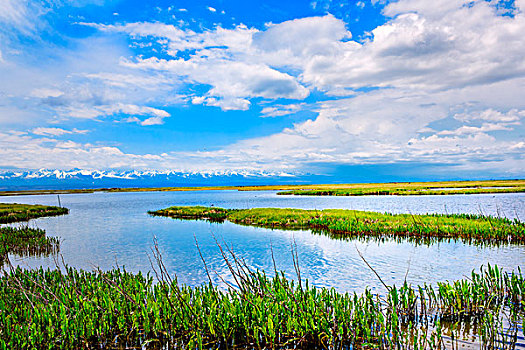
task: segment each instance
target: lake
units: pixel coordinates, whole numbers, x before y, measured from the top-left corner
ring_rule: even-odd
[[[463,278],[482,265],[496,264],[509,271],[525,264],[525,245],[478,246],[451,241],[445,241],[428,246],[390,240],[382,242],[359,240],[340,240],[307,231],[287,231],[241,226],[226,222],[222,224],[199,221],[184,221],[163,217],[152,217],[146,212],[174,205],[213,205],[226,208],[281,207],[311,209],[339,208],[397,213],[473,213],[524,219],[525,215],[525,194],[422,196],[369,196],[355,197],[279,196],[273,191],[194,191],[190,192],[143,192],[76,194],[60,195],[61,204],[70,209],[70,215],[36,219],[29,224],[45,229],[48,235],[62,238],[60,253],[67,265],[88,270],[95,268],[106,270],[122,265],[130,272],[151,272],[150,260],[153,237],[157,238],[164,262],[170,273],[177,274],[179,282],[195,286],[207,282],[207,276],[196,243],[199,247],[216,283],[221,284],[221,278],[232,281],[227,266],[221,257],[217,244],[227,245],[250,266],[272,272],[274,268],[273,258],[278,270],[284,270],[289,278],[295,278],[291,248],[296,247],[302,276],[315,286],[332,287],[339,291],[362,291],[367,285],[371,290],[383,291],[380,282],[359,256],[358,249],[387,284],[401,285],[405,278],[412,284],[432,283]],[[0,202],[58,205],[57,195],[0,197]],[[51,257],[24,257],[10,256],[12,263],[24,267],[55,267],[55,259]]]

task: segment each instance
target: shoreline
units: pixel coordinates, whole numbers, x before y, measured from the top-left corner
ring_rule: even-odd
[[[344,196],[379,195],[437,195],[470,194],[517,193],[525,193],[525,179],[517,179],[513,180],[485,180],[479,181],[475,180],[423,182],[362,183],[350,184],[326,184],[292,185],[222,186],[176,187],[141,187],[119,188],[115,187],[109,188],[62,189],[58,190],[49,189],[31,190],[8,190],[0,191],[0,196],[46,195],[51,194],[86,194],[102,192],[115,193],[125,192],[200,191],[222,191],[226,190],[249,191],[283,191],[276,194],[284,195]]]

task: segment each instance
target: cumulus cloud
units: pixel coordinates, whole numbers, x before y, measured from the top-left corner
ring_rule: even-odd
[[[525,63],[520,58],[523,54],[523,39],[519,33],[525,28],[525,20],[523,16],[510,17],[497,15],[492,7],[486,1],[479,1],[470,6],[463,6],[453,1],[443,1],[446,3],[440,11],[448,11],[446,16],[435,16],[427,15],[428,3],[424,2],[416,2],[422,10],[413,12],[395,11],[388,6],[385,13],[397,16],[387,23],[374,29],[371,39],[361,44],[350,42],[340,44],[340,50],[334,55],[325,55],[312,58],[304,67],[304,81],[315,84],[327,91],[337,87],[349,87],[358,88],[362,86],[401,87],[436,89],[456,88],[478,84],[488,84],[525,75]],[[399,1],[389,6],[415,10],[403,1]]]
[[[293,20],[270,26],[264,31],[240,25],[233,29],[226,29],[218,27],[213,30],[199,33],[160,23],[130,23],[122,25],[106,25],[83,23],[106,32],[119,32],[128,34],[133,37],[165,43],[166,52],[175,58],[169,59],[156,57],[140,58],[133,60],[123,60],[122,65],[160,74],[175,76],[186,82],[212,86],[205,96],[199,96],[191,101],[201,101],[206,104],[219,106],[224,109],[244,109],[248,107],[245,101],[255,97],[259,97],[271,100],[281,98],[302,100],[309,95],[309,89],[301,83],[301,78],[288,72],[288,68],[300,67],[310,57],[329,54],[337,51],[343,39],[348,39],[352,36],[345,28],[345,24],[331,15]],[[178,57],[179,53],[193,51],[188,58]]]
[[[238,142],[218,151],[197,153],[192,157],[202,157],[203,161],[221,161],[232,166],[258,166],[266,168],[301,169],[306,170],[311,163],[353,164],[368,164],[404,162],[416,162],[446,164],[457,170],[496,170],[499,164],[501,172],[517,173],[524,163],[523,148],[523,109],[495,113],[495,109],[487,108],[498,104],[498,96],[488,97],[482,102],[465,105],[462,96],[483,97],[486,88],[474,87],[466,89],[439,92],[432,94],[407,90],[385,89],[361,94],[355,97],[326,102],[318,107],[318,116],[272,135]],[[507,81],[494,85],[492,89],[510,91],[516,83]],[[525,101],[520,101],[520,90],[516,90],[508,98],[521,107],[525,108]],[[464,125],[451,129],[445,121],[456,118],[463,120]],[[468,110],[463,113],[451,113],[451,109]],[[463,164],[463,168],[456,165]]]

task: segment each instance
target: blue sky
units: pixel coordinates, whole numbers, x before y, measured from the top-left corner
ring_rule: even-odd
[[[367,173],[374,173],[374,179],[417,179],[523,177],[525,166],[525,91],[525,1],[400,0],[396,1],[247,1],[213,0],[206,1],[44,0],[35,2],[3,0],[0,8],[0,169],[170,170],[210,173],[246,172],[257,173],[315,174],[366,180]]]

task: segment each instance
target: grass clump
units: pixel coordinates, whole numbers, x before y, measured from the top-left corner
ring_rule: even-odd
[[[218,222],[222,222],[227,219],[228,214],[235,210],[230,210],[221,208],[198,206],[193,206],[191,207],[172,207],[148,213],[153,214],[159,216],[166,216],[183,219],[192,219],[196,220],[201,219],[205,220]]]
[[[374,295],[368,289],[362,294],[339,293],[332,289],[311,287],[306,281],[286,279],[282,272],[270,277],[261,271],[252,271],[235,256],[225,259],[235,281],[222,290],[211,283],[197,287],[178,285],[176,278],[172,281],[161,263],[160,279],[156,284],[150,275],[133,274],[120,269],[89,272],[67,268],[60,270],[31,270],[13,269],[0,277],[0,349],[49,348],[60,349],[95,348],[226,348],[321,348],[390,349],[395,348],[444,349],[443,333],[459,332],[463,323],[473,324],[479,342],[488,348],[507,344],[510,348],[520,336],[517,326],[511,335],[503,332],[503,309],[513,325],[523,321],[525,281],[521,273],[504,273],[496,267],[472,273],[471,278],[451,283],[440,283],[437,288],[427,285],[415,287],[405,284],[398,288],[391,286],[385,296]]]
[[[54,206],[34,205],[11,203],[0,203],[0,224],[12,223],[14,222],[27,221],[34,218],[50,216],[64,215],[69,213],[67,208],[58,207]]]
[[[464,214],[431,214],[421,215],[380,213],[361,211],[336,209],[314,210],[267,208],[241,209],[230,210],[219,208],[193,207],[171,207],[163,210],[149,212],[153,215],[166,216],[182,219],[209,219],[211,214],[220,216],[221,220],[227,220],[234,223],[268,228],[291,229],[310,229],[341,236],[358,237],[385,237],[419,239],[425,240],[432,239],[460,239],[467,242],[473,241],[491,243],[503,242],[516,243],[525,243],[525,224],[516,219],[496,218],[487,216]]]
[[[27,226],[21,227],[0,227],[0,267],[10,252],[22,256],[37,256],[53,254],[57,252],[59,248],[59,239],[55,237],[46,237],[44,230],[36,228],[31,228]]]
[[[13,253],[22,256],[36,256],[53,254],[57,252],[59,248],[59,239],[55,237],[46,237],[44,229],[32,228],[27,225],[19,227],[0,227],[0,267],[4,264],[8,254]],[[0,224],[12,223],[14,222],[27,221],[33,218],[61,215],[67,214],[70,211],[66,208],[52,206],[0,203]]]

